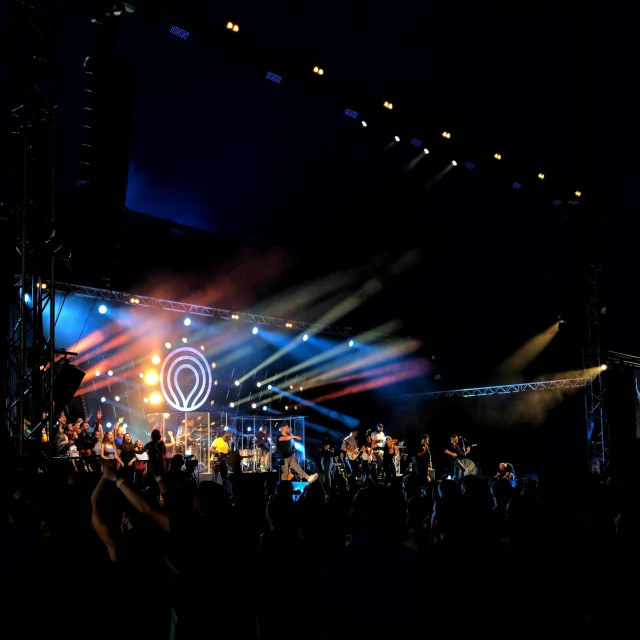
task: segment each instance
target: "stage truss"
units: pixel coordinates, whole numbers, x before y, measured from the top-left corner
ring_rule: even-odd
[[[58,283],[58,290],[72,295],[134,306],[144,307],[197,316],[204,316],[217,319],[241,321],[241,322],[293,330],[306,331],[313,334],[322,334],[343,337],[350,337],[353,329],[349,327],[342,327],[297,321],[258,314],[211,307],[161,299],[146,296],[79,285]]]
[[[550,381],[531,382],[462,389],[398,395],[392,397],[395,399],[408,400],[431,400],[442,398],[460,397],[466,398],[510,394],[532,391],[538,391],[569,388],[579,388],[587,386],[592,382],[593,378],[589,377],[578,378]]]

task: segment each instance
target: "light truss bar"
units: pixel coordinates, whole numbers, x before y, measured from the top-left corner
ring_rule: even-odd
[[[528,391],[538,391],[563,388],[577,388],[584,387],[592,381],[591,377],[578,378],[549,381],[520,383],[483,387],[453,390],[420,393],[399,395],[393,396],[394,399],[411,400],[430,400],[445,397],[461,397],[465,398],[518,393]]]
[[[80,285],[57,283],[58,291],[77,296],[92,298],[97,300],[114,302],[137,307],[145,307],[197,316],[202,316],[225,320],[234,320],[252,324],[263,325],[292,330],[305,331],[316,334],[321,334],[345,337],[351,337],[352,328],[348,327],[340,327],[296,321],[246,312],[241,312],[186,303],[153,298],[136,294],[107,290]],[[132,299],[136,300],[136,303],[131,303]]]

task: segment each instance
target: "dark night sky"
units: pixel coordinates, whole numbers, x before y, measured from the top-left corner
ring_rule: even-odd
[[[571,56],[577,14],[539,3],[523,12],[504,2],[396,3],[390,5],[327,2],[317,8],[298,3],[184,2],[224,21],[231,19],[241,25],[241,34],[311,66],[317,63],[346,87],[377,100],[393,100],[398,121],[412,123],[412,134],[438,149],[413,172],[417,185],[425,182],[452,160],[438,135],[445,128],[472,148],[500,151],[514,170],[498,176],[482,171],[482,158],[458,156],[459,165],[428,192],[406,189],[392,176],[416,154],[406,142],[382,154],[395,128],[374,124],[365,130],[342,113],[351,105],[312,96],[296,83],[271,84],[238,57],[214,48],[203,51],[169,34],[166,26],[149,27],[141,16],[123,17],[117,47],[136,64],[128,205],[129,209],[229,236],[246,235],[288,245],[289,271],[267,282],[244,303],[255,305],[305,274],[306,278],[353,263],[363,268],[365,276],[405,248],[421,247],[422,265],[386,286],[384,294],[344,322],[364,329],[387,318],[403,317],[409,332],[423,336],[429,350],[449,361],[451,380],[480,381],[488,362],[496,362],[561,314],[581,320],[567,211],[526,189],[512,190],[512,181],[533,182],[538,171],[571,185],[575,175]],[[596,14],[598,112],[601,120],[592,124],[594,174],[603,178],[601,199],[607,246],[608,310],[612,348],[640,353],[640,342],[635,330],[636,295],[625,286],[633,269],[636,231],[630,182],[638,162],[632,154],[634,132],[627,131],[633,103],[626,70],[632,58],[625,22],[602,13]],[[59,170],[61,189],[71,189],[76,176],[79,142],[78,118],[82,108],[82,60],[92,49],[94,28],[85,20],[90,3],[74,2],[62,25],[65,46],[61,54],[59,129],[65,140]],[[572,361],[576,352],[561,346],[545,366],[556,369]],[[480,165],[472,172],[461,166],[469,159]],[[595,184],[575,184],[588,194]],[[233,307],[233,295],[218,306]],[[313,256],[311,268],[299,254]]]

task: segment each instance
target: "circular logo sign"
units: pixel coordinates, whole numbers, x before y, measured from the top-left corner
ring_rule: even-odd
[[[174,350],[166,357],[161,367],[160,384],[164,399],[174,410],[189,412],[194,411],[205,403],[211,391],[213,380],[212,372],[207,361],[200,351],[189,347],[183,347]]]

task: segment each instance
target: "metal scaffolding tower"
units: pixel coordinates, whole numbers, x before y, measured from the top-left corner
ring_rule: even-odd
[[[30,423],[33,429],[43,418],[43,414],[54,415],[53,390],[55,351],[55,313],[49,313],[48,337],[45,337],[45,311],[55,309],[55,265],[58,248],[55,236],[56,173],[55,169],[56,51],[56,0],[42,0],[26,3],[21,0],[9,0],[9,30],[7,46],[6,128],[7,148],[5,184],[6,235],[5,239],[10,277],[19,272],[17,286],[7,286],[5,308],[8,316],[4,389],[6,427],[3,442],[12,444],[6,452],[18,468],[23,468],[25,460],[25,424]]]

